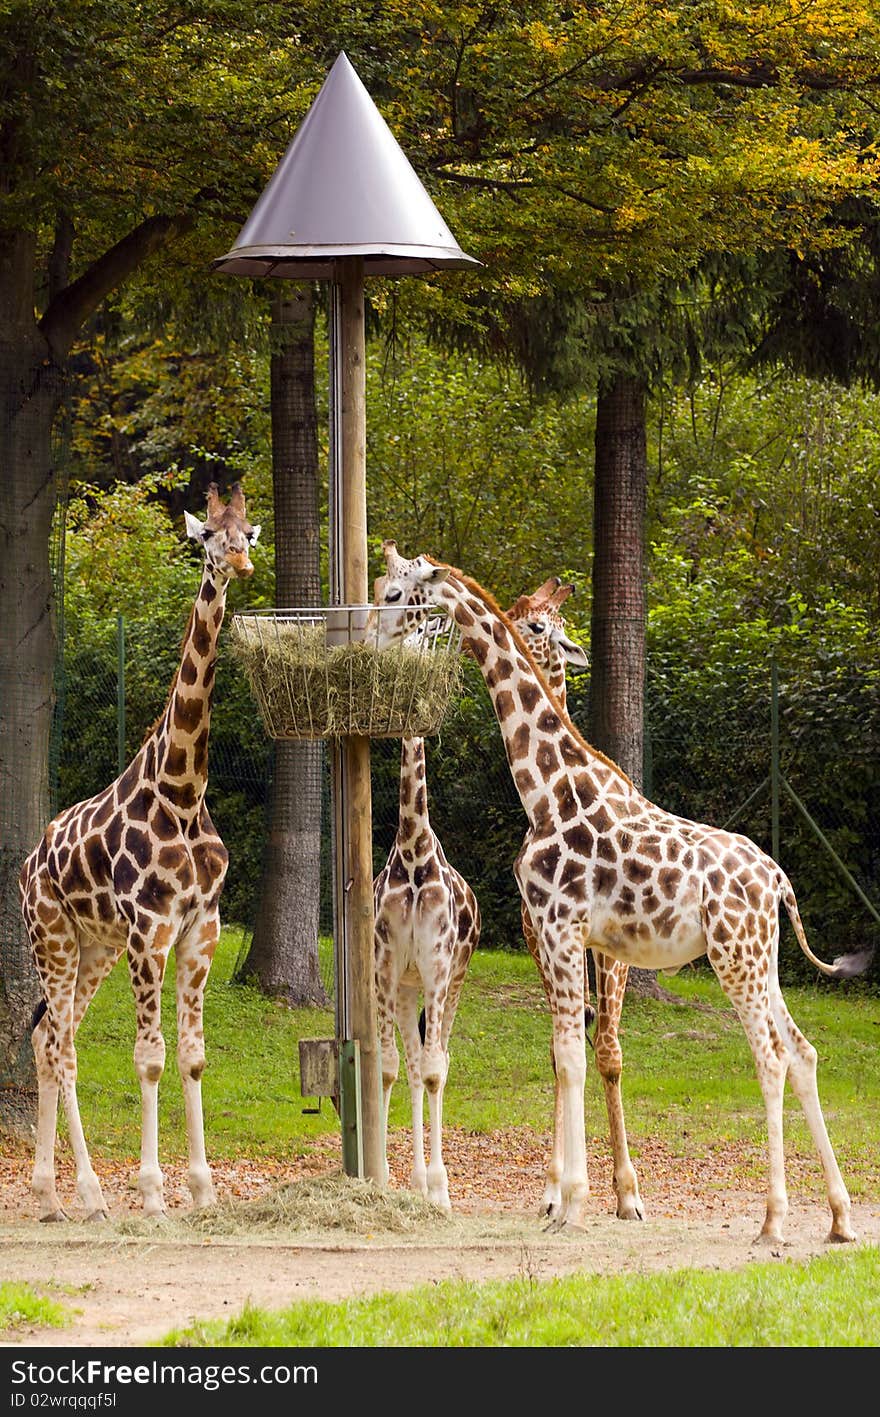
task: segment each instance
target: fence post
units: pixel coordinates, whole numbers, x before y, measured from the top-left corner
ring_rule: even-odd
[[[780,844],[780,770],[779,735],[778,666],[774,655],[771,659],[771,769],[770,773],[771,791],[771,854],[775,862],[779,862]]]
[[[118,755],[118,770],[121,775],[126,765],[125,729],[126,704],[125,683],[125,628],[124,619],[122,613],[117,613],[117,733]]]

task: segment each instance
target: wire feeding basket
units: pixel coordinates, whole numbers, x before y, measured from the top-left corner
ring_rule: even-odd
[[[268,735],[274,739],[312,739],[351,735],[375,738],[426,737],[438,732],[461,678],[461,640],[459,628],[444,612],[433,613],[415,632],[385,648],[377,646],[381,614],[400,614],[396,607],[352,605],[261,610],[233,615],[230,636],[232,651],[244,670]]]

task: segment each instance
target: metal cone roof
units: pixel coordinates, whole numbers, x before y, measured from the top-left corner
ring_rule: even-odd
[[[283,157],[230,250],[212,263],[214,269],[228,274],[295,279],[332,276],[334,261],[347,256],[363,256],[365,275],[394,275],[480,265],[460,249],[344,52],[339,55]]]

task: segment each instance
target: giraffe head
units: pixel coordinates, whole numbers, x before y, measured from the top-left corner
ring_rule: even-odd
[[[448,577],[452,568],[435,564],[423,556],[408,560],[399,556],[395,541],[385,540],[382,547],[386,565],[386,574],[376,580],[374,588],[376,604],[384,608],[383,613],[378,616],[377,645],[382,648],[402,639],[417,629],[427,617],[431,608],[437,604],[437,590]]]
[[[566,635],[564,621],[559,608],[575,588],[572,584],[563,585],[559,577],[555,577],[548,580],[532,594],[519,596],[506,614],[521,635],[539,668],[551,674],[564,669],[566,663],[579,668],[587,668],[589,663],[586,651]]]
[[[249,548],[255,544],[259,536],[260,526],[251,524],[246,515],[244,495],[240,483],[236,482],[232,488],[228,504],[224,505],[220,500],[217,484],[212,482],[207,490],[207,517],[204,523],[188,512],[184,513],[187,535],[202,545],[207,565],[226,581],[234,577],[245,578],[251,576],[254,568],[249,555]]]

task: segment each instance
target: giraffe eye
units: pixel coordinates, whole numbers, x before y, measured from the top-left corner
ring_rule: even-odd
[[[544,632],[545,628],[544,624],[541,622],[528,622],[529,629],[536,634],[540,634]]]
[[[387,590],[384,597],[386,602],[395,602],[401,599],[402,591],[399,589],[393,589]]]

